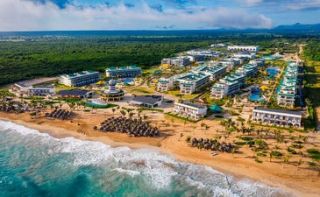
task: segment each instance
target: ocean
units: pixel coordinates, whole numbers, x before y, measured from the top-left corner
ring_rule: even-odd
[[[0,120],[0,196],[30,196],[34,197],[53,196],[94,196],[98,197],[103,196],[155,197],[181,196],[186,197],[197,196],[201,197],[214,196],[257,196],[261,197],[286,196],[291,196],[278,188],[271,187],[254,181],[244,179],[240,180],[205,166],[192,164],[178,161],[173,157],[152,149],[133,149],[126,147],[113,147],[99,142],[85,141],[69,137],[60,139],[14,123]]]

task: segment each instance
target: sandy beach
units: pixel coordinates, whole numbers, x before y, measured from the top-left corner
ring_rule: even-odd
[[[72,121],[50,120],[43,117],[32,119],[29,114],[9,114],[0,112],[0,119],[10,121],[32,128],[59,138],[69,137],[73,137],[84,140],[99,141],[114,146],[127,146],[133,148],[154,148],[171,155],[180,160],[197,164],[201,164],[213,167],[215,169],[236,177],[252,179],[269,185],[282,188],[292,193],[297,196],[319,196],[320,190],[320,181],[317,172],[308,169],[282,163],[276,161],[259,163],[255,162],[250,155],[244,153],[238,154],[232,154],[222,153],[213,157],[209,151],[201,150],[190,147],[185,141],[185,137],[189,135],[194,135],[206,137],[211,136],[223,127],[214,121],[207,121],[211,128],[207,131],[201,130],[199,127],[172,121],[170,126],[161,126],[165,119],[162,114],[149,114],[151,120],[159,127],[162,132],[161,137],[153,138],[142,137],[138,138],[130,137],[125,134],[115,133],[104,133],[94,130],[93,127],[112,115],[111,113],[102,113],[80,112]]]

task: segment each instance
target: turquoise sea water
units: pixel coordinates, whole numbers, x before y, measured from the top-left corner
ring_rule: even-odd
[[[98,142],[84,141],[72,138],[58,139],[31,129],[7,121],[0,121],[0,196],[33,196],[37,197],[48,196],[152,196],[200,196],[276,196],[288,196],[289,194],[278,189],[248,180],[238,180],[205,166],[191,164],[177,161],[172,157],[150,149],[131,149],[127,147],[120,147],[114,148]]]

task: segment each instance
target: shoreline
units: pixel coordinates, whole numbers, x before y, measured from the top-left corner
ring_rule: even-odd
[[[317,196],[320,192],[320,181],[316,179],[311,181],[308,174],[294,176],[293,174],[288,175],[282,171],[288,168],[284,166],[277,172],[275,172],[276,167],[282,167],[279,164],[257,164],[255,161],[243,158],[241,156],[228,154],[219,154],[218,156],[212,157],[208,151],[200,150],[187,146],[185,142],[177,135],[155,138],[145,138],[147,137],[136,138],[130,137],[125,134],[113,133],[105,133],[94,131],[89,125],[85,125],[81,128],[89,130],[89,134],[80,133],[76,126],[69,126],[76,124],[77,121],[72,122],[55,120],[49,120],[42,118],[36,120],[28,118],[26,114],[8,114],[0,112],[0,120],[9,121],[30,128],[37,130],[42,133],[46,133],[54,137],[58,138],[73,137],[80,140],[97,141],[109,145],[113,147],[126,146],[133,149],[144,148],[158,150],[162,153],[172,156],[179,161],[208,166],[225,174],[230,175],[238,179],[247,179],[282,189],[297,196]],[[80,117],[78,120],[78,125],[83,123]],[[94,122],[89,121],[95,125]]]

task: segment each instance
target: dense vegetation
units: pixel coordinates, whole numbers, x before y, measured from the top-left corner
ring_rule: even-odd
[[[114,36],[73,36],[67,37],[55,35],[47,36],[43,35],[39,37],[9,37],[9,39],[0,36],[0,85],[6,84],[20,80],[43,76],[52,76],[63,73],[67,73],[84,70],[97,70],[103,72],[106,67],[136,64],[143,67],[147,67],[159,64],[162,58],[172,56],[176,53],[190,49],[203,47],[207,47],[211,44],[220,42],[238,44],[256,44],[260,46],[265,53],[273,53],[275,49],[287,49],[277,52],[289,52],[295,49],[287,43],[292,43],[291,39],[295,40],[298,38],[286,38],[268,34],[257,35],[253,34],[243,34],[223,35],[201,35],[197,36],[193,35],[187,36],[172,35],[170,34],[166,36],[152,35],[147,36],[139,35],[130,36],[126,35]]]
[[[133,41],[117,41],[101,39],[62,39],[64,40],[46,41],[3,42],[0,43],[0,84],[4,84],[24,79],[32,78],[38,76],[52,76],[57,74],[85,70],[97,70],[102,71],[109,66],[118,66],[136,64],[145,67],[159,64],[163,57],[169,57],[178,52],[199,47],[208,46],[208,42],[204,41],[190,41],[186,42],[178,41]]]
[[[306,99],[306,102],[309,115],[305,121],[305,125],[310,125],[310,126],[315,128],[317,124],[317,118],[318,114],[316,112],[315,108],[319,107],[320,105],[320,98],[319,100],[320,94],[320,41],[313,40],[306,43],[306,45],[304,48],[304,52],[303,56],[305,61],[305,65],[304,86],[304,95]]]
[[[314,40],[309,42],[308,42],[307,46],[305,48],[304,54],[311,60],[316,61],[320,61],[320,40]]]

